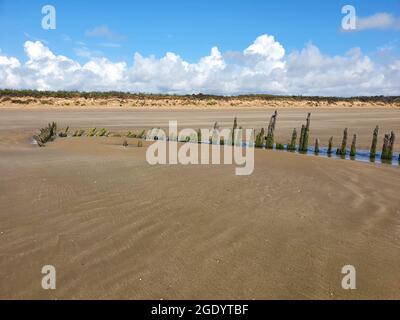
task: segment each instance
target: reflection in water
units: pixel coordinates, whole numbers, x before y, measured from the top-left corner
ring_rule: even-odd
[[[392,160],[387,160],[381,159],[381,153],[377,151],[376,157],[371,159],[369,150],[357,150],[356,155],[354,156],[350,156],[350,150],[347,150],[346,155],[337,155],[335,151],[330,154],[328,152],[328,148],[324,147],[320,147],[318,153],[316,153],[313,147],[309,147],[307,152],[291,151],[290,152],[308,155],[311,156],[319,156],[337,159],[349,160],[374,163],[381,164],[386,164],[394,166],[400,166],[399,155],[394,155]],[[286,144],[285,147],[286,149]],[[281,150],[276,150],[279,151]]]

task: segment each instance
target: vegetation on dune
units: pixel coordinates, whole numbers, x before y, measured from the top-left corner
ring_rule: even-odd
[[[231,96],[212,95],[203,93],[188,95],[166,94],[138,93],[112,91],[96,92],[72,91],[50,91],[28,90],[1,89],[0,94],[1,102],[9,101],[13,98],[29,97],[33,99],[58,98],[63,98],[68,99],[72,98],[95,99],[121,99],[119,100],[130,99],[142,100],[149,99],[170,99],[192,101],[212,100],[214,104],[219,101],[230,101],[234,99],[240,99],[244,101],[261,100],[273,101],[286,100],[297,101],[325,102],[330,104],[334,104],[342,101],[355,102],[359,101],[364,102],[400,103],[400,96],[365,96],[343,97],[304,96],[298,95],[294,95],[290,96],[286,95],[254,94]],[[21,103],[26,104],[34,101],[18,100],[13,103]],[[45,104],[51,103],[47,100]]]

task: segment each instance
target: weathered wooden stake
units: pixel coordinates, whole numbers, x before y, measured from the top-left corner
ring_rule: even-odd
[[[266,140],[266,148],[269,149],[273,149],[274,143],[274,133],[276,125],[277,117],[278,114],[276,110],[272,116],[271,115],[270,121],[268,127],[267,135]]]
[[[382,149],[381,159],[385,160],[388,159],[388,154],[389,142],[390,136],[387,134],[385,134],[384,139],[384,141]]]
[[[356,144],[357,136],[358,135],[354,134],[351,147],[350,154],[351,157],[355,157],[356,155]]]
[[[302,151],[303,142],[304,138],[305,126],[303,123],[301,130],[300,136],[299,147],[299,151]]]
[[[317,154],[319,154],[320,150],[319,145],[320,144],[319,141],[318,137],[315,141],[314,153]]]
[[[348,128],[345,128],[343,136],[342,143],[341,147],[337,149],[337,155],[344,156],[345,156],[347,152],[346,148],[347,148],[348,130]]]
[[[370,158],[373,159],[376,157],[376,153],[378,138],[379,130],[379,126],[375,126],[377,127],[374,129],[372,142],[370,152]]]
[[[391,134],[386,134],[384,138],[384,143],[382,148],[382,152],[381,159],[384,160],[392,160],[393,156],[393,151],[395,139],[395,135],[394,132],[391,132]]]
[[[392,160],[393,156],[394,145],[395,141],[395,135],[393,131],[392,130],[390,138],[389,149],[388,156],[389,160]]]
[[[232,130],[232,146],[235,145],[235,132],[238,128],[237,116],[236,118],[235,116]]]
[[[328,148],[327,153],[329,155],[330,155],[334,152],[332,151],[333,145],[333,136],[331,136],[329,140]]]
[[[288,144],[287,149],[290,151],[295,151],[296,149],[297,133],[297,131],[295,127],[292,134],[292,136],[290,144]]]
[[[258,148],[262,148],[263,146],[263,145],[265,138],[265,131],[263,127],[260,132],[257,134],[255,142],[255,147]]]
[[[306,121],[306,125],[303,125],[302,127],[300,140],[299,149],[300,152],[307,152],[308,150],[309,139],[310,125],[310,121],[311,113],[308,113],[307,119]]]

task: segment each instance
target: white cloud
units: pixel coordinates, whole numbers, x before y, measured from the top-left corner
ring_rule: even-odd
[[[152,56],[145,57],[138,53],[134,53],[132,66],[125,62],[113,62],[103,57],[88,56],[88,62],[82,65],[78,62],[64,56],[55,54],[40,42],[27,41],[24,46],[28,60],[22,64],[18,59],[0,54],[0,86],[4,88],[26,88],[44,90],[116,90],[136,92],[175,93],[196,93],[229,94],[256,93],[347,96],[354,95],[400,95],[400,62],[399,58],[388,61],[382,59],[377,61],[362,53],[359,48],[355,48],[343,55],[333,56],[323,54],[314,44],[309,44],[301,50],[287,54],[282,45],[271,36],[263,35],[258,38],[242,52],[233,52],[221,53],[217,47],[212,48],[210,54],[191,64],[175,53],[169,52],[163,57],[159,58]]]
[[[93,37],[102,38],[110,40],[117,41],[124,40],[125,36],[120,35],[111,31],[107,25],[101,25],[103,26],[98,26],[93,28],[86,31],[85,34],[88,37]]]
[[[356,30],[361,31],[361,30],[376,29],[400,29],[400,19],[395,17],[392,15],[388,13],[379,13],[366,17],[357,17],[356,22]]]

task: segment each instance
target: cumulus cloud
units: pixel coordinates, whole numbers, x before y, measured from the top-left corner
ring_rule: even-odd
[[[99,90],[117,90],[135,92],[172,93],[188,94],[201,92],[215,94],[269,93],[273,94],[346,96],[355,95],[400,95],[400,59],[379,63],[363,53],[358,47],[340,56],[332,56],[324,54],[312,43],[307,44],[303,49],[287,53],[282,45],[271,35],[262,35],[241,52],[231,52],[221,53],[217,47],[213,47],[209,54],[193,63],[187,61],[174,52],[167,52],[164,57],[143,56],[139,53],[134,53],[132,62],[115,62],[103,57],[90,57],[87,63],[83,64],[62,55],[57,55],[39,41],[27,41],[24,45],[27,61],[23,63],[17,59],[0,54],[0,86],[4,88],[24,88],[44,90],[82,90],[86,91]]]

